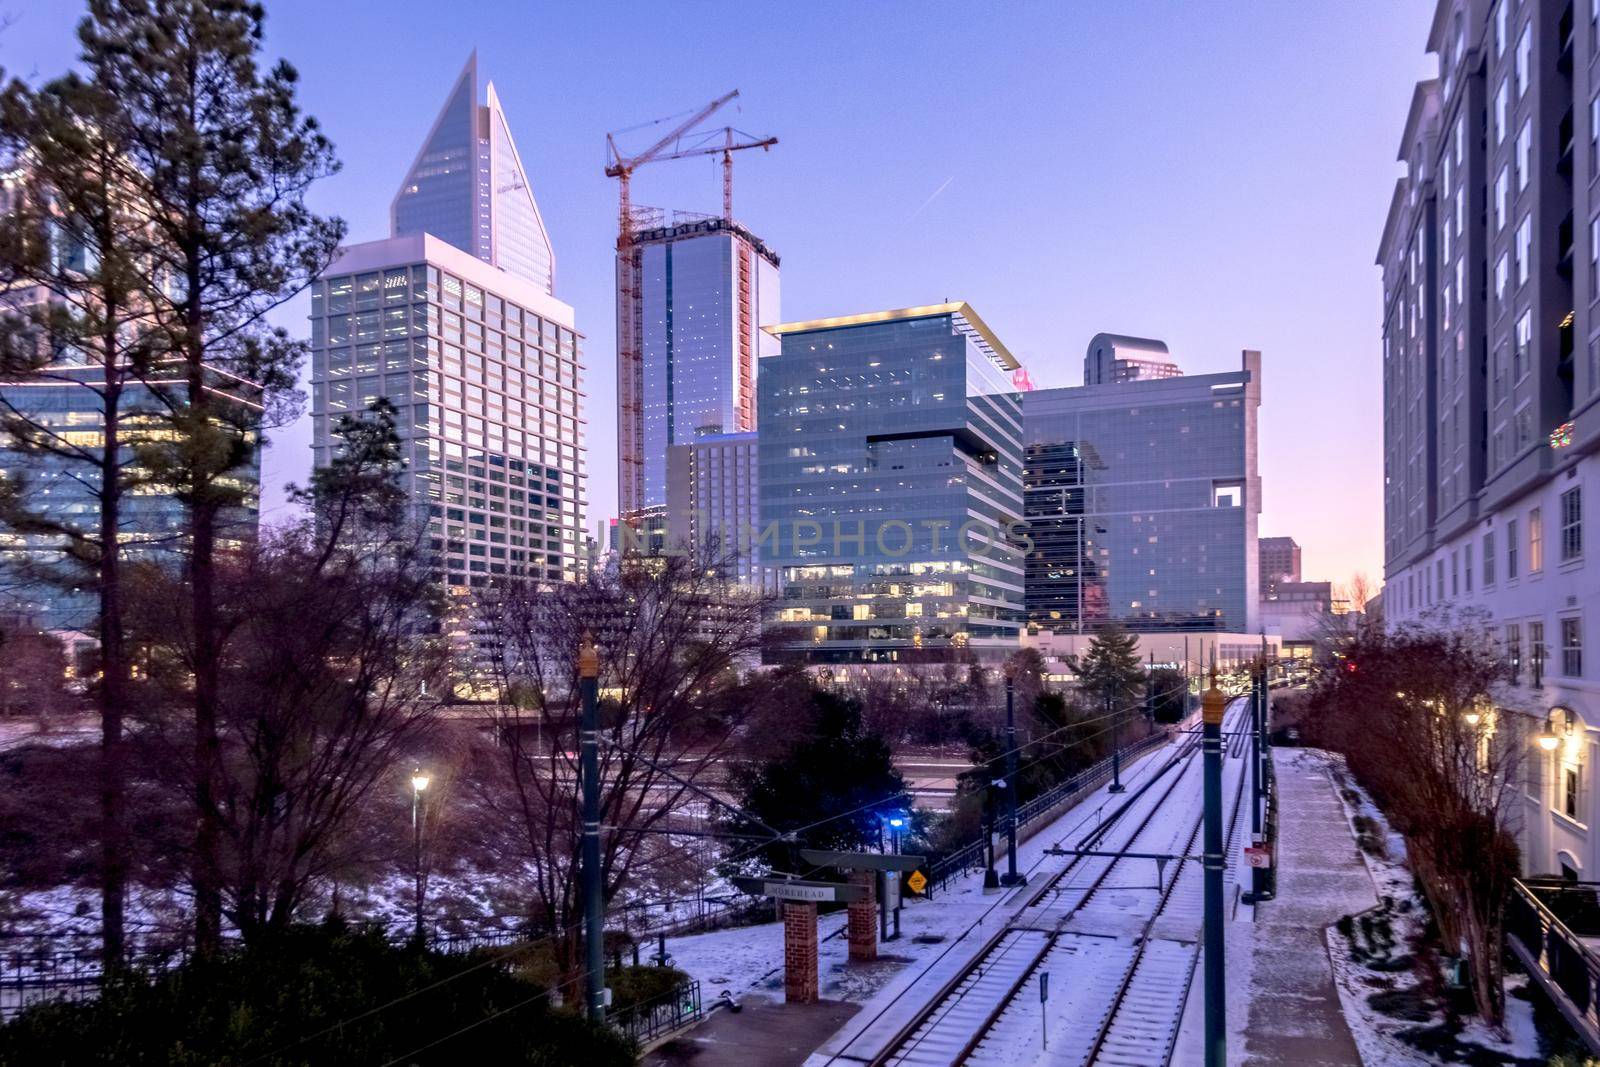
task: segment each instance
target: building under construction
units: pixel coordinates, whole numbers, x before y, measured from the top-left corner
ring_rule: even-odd
[[[635,474],[631,502],[625,488],[623,514],[649,516],[667,504],[667,457],[670,446],[690,444],[706,435],[750,432],[756,428],[755,384],[757,359],[776,342],[759,328],[779,321],[779,257],[760,240],[739,224],[717,217],[678,217],[672,223],[636,230],[626,259],[618,262],[619,284],[618,300],[632,299],[639,358],[639,393],[636,418],[637,463],[619,463],[619,476]],[[619,420],[630,414],[619,405]]]
[[[732,152],[775,145],[776,138],[747,135],[730,127],[696,132],[703,121],[738,95],[736,90],[711,102],[637,155],[623,155],[614,136],[609,136],[607,175],[618,179],[621,198],[617,248],[618,428],[619,505],[623,519],[656,537],[664,535],[668,450],[707,435],[745,433],[756,429],[755,383],[758,358],[776,343],[759,328],[779,322],[779,256],[735,220],[732,213]],[[719,216],[663,212],[632,205],[630,184],[635,169],[649,162],[720,155],[723,172],[723,213]]]

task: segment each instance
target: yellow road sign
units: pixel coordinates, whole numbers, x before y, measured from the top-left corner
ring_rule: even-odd
[[[927,877],[919,870],[912,872],[906,879],[906,886],[914,893],[921,894],[927,884]]]

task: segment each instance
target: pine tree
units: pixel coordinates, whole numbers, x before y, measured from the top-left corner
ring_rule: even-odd
[[[1118,625],[1109,625],[1096,632],[1088,647],[1075,663],[1081,687],[1099,700],[1108,713],[1123,713],[1144,691],[1146,673],[1138,654],[1138,637]]]
[[[0,396],[0,444],[24,460],[0,480],[0,523],[27,537],[34,549],[14,558],[11,578],[25,588],[42,582],[89,595],[95,618],[80,624],[99,638],[99,674],[94,694],[101,723],[100,796],[100,877],[103,950],[108,966],[122,960],[128,831],[124,807],[126,755],[123,734],[131,680],[124,619],[124,558],[137,549],[124,530],[124,503],[140,479],[140,459],[150,442],[138,427],[151,412],[151,393],[143,386],[156,356],[141,272],[148,266],[150,229],[117,134],[117,104],[97,85],[70,74],[36,89],[13,81],[0,97],[0,154],[13,176],[5,185],[0,220],[0,279],[11,293],[0,321],[0,378],[21,388]],[[72,394],[72,407],[99,410],[99,424],[93,432],[64,429],[61,413],[31,402],[43,387]],[[45,507],[52,479],[78,485],[97,505],[93,513],[80,519],[61,508]]]
[[[295,100],[297,73],[284,61],[262,70],[263,8],[250,0],[93,0],[78,33],[88,80],[116,103],[113,128],[154,233],[142,288],[164,348],[178,369],[179,387],[170,392],[167,417],[174,438],[161,470],[188,514],[186,545],[194,640],[193,687],[196,832],[194,878],[197,950],[209,953],[220,940],[221,895],[218,878],[218,696],[221,670],[217,580],[219,541],[227,538],[226,520],[249,500],[248,471],[273,416],[283,414],[305,347],[265,324],[265,316],[304,288],[331,262],[343,233],[343,223],[315,215],[304,202],[310,184],[336,170],[332,149],[314,119],[301,115]],[[242,378],[261,387],[260,402],[231,400],[215,386]]]

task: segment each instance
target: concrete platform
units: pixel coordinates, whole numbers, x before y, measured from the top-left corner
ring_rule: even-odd
[[[768,1067],[798,1067],[816,1047],[860,1010],[860,1004],[838,1001],[824,1001],[808,1005],[787,1005],[767,997],[748,996],[738,1014],[720,1010],[699,1026],[648,1054],[641,1062],[652,1067],[693,1064],[697,1067]]]
[[[1276,749],[1273,753],[1279,795],[1278,897],[1254,908],[1253,942],[1243,1063],[1258,1065],[1292,1064],[1296,1067],[1360,1067],[1362,1061],[1342,1012],[1327,947],[1328,927],[1341,917],[1375,907],[1378,897],[1356,844],[1343,806],[1321,758],[1292,749]]]

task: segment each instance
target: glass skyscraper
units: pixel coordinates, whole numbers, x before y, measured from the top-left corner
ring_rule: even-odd
[[[1246,350],[1240,371],[1030,392],[1022,400],[1026,460],[1025,503],[1032,549],[1027,558],[1026,606],[1029,625],[1061,633],[1085,633],[1112,621],[1134,630],[1254,632],[1259,588],[1257,529],[1260,506],[1256,419],[1260,400],[1260,355]]]
[[[419,519],[425,520],[441,578],[452,590],[481,586],[500,575],[571,581],[585,566],[586,449],[581,411],[581,352],[573,308],[552,296],[553,254],[492,83],[479,106],[475,53],[453,89],[393,203],[391,238],[348,247],[312,289],[313,450],[318,466],[331,460],[337,421],[343,413],[360,414],[379,396],[395,405],[407,462],[404,483]]]
[[[477,60],[473,51],[395,197],[391,207],[391,234],[397,236],[427,233],[530,282],[553,296],[554,252],[492,81],[485,88],[485,103],[479,104]]]
[[[751,432],[757,428],[756,382],[758,358],[776,351],[776,342],[760,328],[779,320],[779,258],[763,242],[741,226],[720,218],[695,216],[675,224],[642,229],[634,234],[629,262],[618,262],[619,301],[634,299],[639,362],[637,383],[628,368],[619,365],[619,430],[627,419],[637,420],[631,439],[640,443],[636,454],[629,454],[626,433],[619,433],[619,493],[622,514],[647,527],[668,503],[667,450],[711,434]],[[632,389],[638,389],[638,404],[629,402]]]
[[[760,555],[763,563],[778,568],[781,597],[771,621],[785,658],[821,663],[910,662],[1001,658],[1017,646],[1023,597],[1023,554],[1013,535],[1022,514],[1022,425],[1020,404],[1010,374],[1019,364],[966,303],[953,303],[772,327],[782,351],[762,360],[759,384]]]

